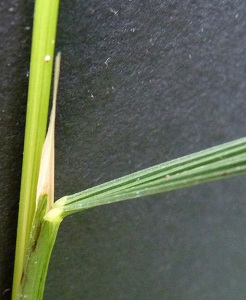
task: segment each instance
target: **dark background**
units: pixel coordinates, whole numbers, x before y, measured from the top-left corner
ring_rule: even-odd
[[[135,0],[107,0],[103,1],[61,0],[57,42],[57,50],[62,51],[62,62],[56,130],[56,198],[79,191],[143,168],[215,145],[245,136],[246,86],[246,5],[244,0],[213,1]],[[245,299],[246,257],[245,176],[232,179],[167,193],[166,194],[99,207],[66,218],[62,224],[51,260],[44,300],[57,299],[113,300],[117,299],[146,300]],[[32,1],[26,0],[0,1],[0,66],[1,70],[0,113],[0,299],[10,299],[14,253],[25,117],[33,7]]]

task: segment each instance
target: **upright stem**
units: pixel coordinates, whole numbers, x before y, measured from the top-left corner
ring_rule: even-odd
[[[46,130],[50,91],[56,32],[59,0],[36,0],[35,5],[33,32],[30,69],[30,73],[28,93],[28,99],[24,148],[21,186],[19,210],[16,247],[13,287],[12,296],[12,300],[16,299],[19,285],[21,280],[30,233],[35,210],[36,192],[42,146],[44,142]]]
[[[30,257],[26,271],[27,277],[25,277],[20,287],[20,293],[18,294],[16,299],[21,300],[25,299],[36,300],[43,300],[43,295],[46,277],[48,267],[51,254],[56,238],[58,230],[61,222],[49,222],[44,220],[42,223],[41,228],[40,234],[35,250]]]
[[[51,212],[52,217],[47,220],[44,217],[49,200],[49,195],[44,195],[40,197],[38,204],[38,209],[36,210],[35,217],[32,229],[31,238],[29,244],[27,253],[27,257],[21,281],[16,300],[30,299],[31,300],[42,300],[43,296],[45,281],[47,273],[48,266],[51,254],[56,238],[59,227],[62,220],[60,214],[54,216]]]

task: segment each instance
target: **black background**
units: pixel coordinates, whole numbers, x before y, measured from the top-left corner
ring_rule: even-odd
[[[62,63],[56,129],[56,199],[143,168],[215,145],[245,136],[246,54],[246,5],[244,0],[213,1],[135,0],[107,0],[103,1],[61,0],[57,42],[57,50],[62,51]],[[245,299],[246,255],[245,176],[155,196],[99,207],[68,217],[62,224],[51,260],[44,299],[82,299],[91,300],[140,299],[144,300],[181,299]],[[0,108],[0,240],[0,298],[9,299],[12,277],[24,129],[33,7],[32,0],[0,1],[0,65],[1,69]]]

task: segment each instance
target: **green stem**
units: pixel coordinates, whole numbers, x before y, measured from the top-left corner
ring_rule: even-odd
[[[34,21],[32,44],[28,98],[25,135],[23,159],[21,187],[18,222],[15,261],[12,299],[15,300],[22,275],[26,252],[35,210],[36,194],[37,182],[39,170],[41,152],[45,137],[46,130],[52,72],[58,11],[59,0],[36,0],[35,4]]]
[[[18,300],[28,299],[37,300],[42,300],[45,283],[46,276],[51,253],[54,245],[59,227],[62,220],[60,217],[52,218],[52,220],[48,220],[44,219],[44,214],[45,214],[48,202],[48,198],[45,194],[39,201],[39,208],[36,214],[31,237],[31,241],[29,245],[27,256],[26,264],[17,297]]]
[[[30,259],[27,270],[28,275],[23,282],[23,288],[20,292],[17,299],[43,300],[43,295],[46,277],[49,262],[51,254],[56,239],[57,233],[61,222],[52,222],[44,221],[42,224],[40,235],[34,252]]]
[[[27,251],[26,259],[20,285],[16,296],[16,300],[30,299],[31,300],[42,300],[47,272],[48,270],[48,266],[51,254],[56,238],[59,227],[62,219],[60,210],[51,210],[46,218],[47,207],[49,207],[50,195],[44,194],[38,198],[38,206],[36,210]]]

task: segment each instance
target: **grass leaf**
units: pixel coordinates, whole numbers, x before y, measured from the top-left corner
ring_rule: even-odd
[[[246,173],[246,138],[243,138],[202,151],[163,163],[129,175],[86,190],[76,194],[64,197],[55,202],[54,207],[62,209],[64,217],[72,213],[96,206],[115,202],[164,192],[189,186],[230,177]]]

